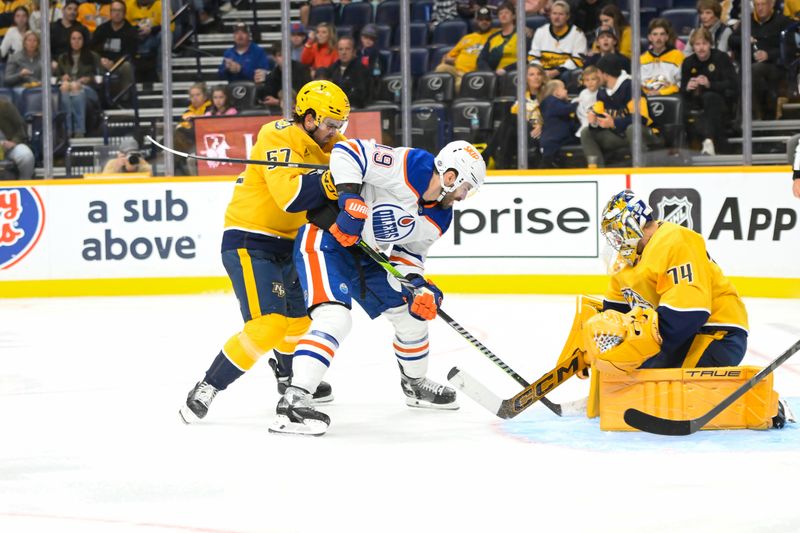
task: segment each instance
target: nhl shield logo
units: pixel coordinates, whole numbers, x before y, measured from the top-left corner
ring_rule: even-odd
[[[35,188],[23,187],[8,188],[2,187],[0,191],[0,269],[7,269],[19,262],[35,247],[41,236],[45,222],[45,212],[42,200]]]
[[[656,189],[649,195],[649,204],[655,211],[655,218],[680,225],[701,233],[701,198],[697,190],[693,189]]]

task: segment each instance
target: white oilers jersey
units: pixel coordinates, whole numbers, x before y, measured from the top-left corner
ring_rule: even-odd
[[[434,156],[424,150],[408,148],[393,148],[370,141],[355,139],[336,143],[331,153],[330,168],[335,184],[349,183],[361,185],[361,194],[370,210],[361,237],[367,244],[389,254],[392,261],[405,273],[422,273],[429,248],[448,228],[452,219],[452,209],[442,209],[437,202],[424,203],[421,198],[427,188],[434,171]]]

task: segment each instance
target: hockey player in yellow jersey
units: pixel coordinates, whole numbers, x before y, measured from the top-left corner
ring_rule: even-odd
[[[294,241],[298,229],[306,223],[306,211],[338,197],[329,172],[288,167],[250,164],[237,179],[232,198],[226,210],[222,246],[222,260],[234,288],[245,324],[242,330],[227,341],[206,372],[205,376],[190,392],[179,412],[184,422],[191,423],[203,418],[216,394],[249,370],[262,355],[273,349],[277,357],[269,361],[278,379],[278,390],[282,394],[291,381],[291,355],[297,341],[306,331],[309,325],[304,298],[292,260]],[[298,92],[293,120],[283,119],[268,123],[261,128],[251,154],[252,159],[268,161],[327,165],[334,143],[345,139],[342,133],[350,112],[349,100],[341,89],[329,81],[311,81]],[[331,387],[323,381],[313,395],[316,401],[332,401]]]
[[[619,255],[613,265],[614,272],[603,300],[603,312],[588,321],[587,333],[590,337],[606,329],[617,327],[636,329],[636,342],[623,342],[618,346],[600,353],[590,348],[587,353],[588,362],[599,369],[628,371],[638,368],[680,368],[734,366],[740,363],[746,352],[748,329],[748,320],[744,305],[735,288],[708,254],[703,237],[694,231],[674,223],[653,220],[651,208],[628,189],[615,195],[603,211],[600,230]]]

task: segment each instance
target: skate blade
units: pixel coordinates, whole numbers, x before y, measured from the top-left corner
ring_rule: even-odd
[[[189,425],[199,422],[201,419],[194,414],[188,406],[184,404],[179,410],[179,415],[181,419],[184,424]]]
[[[292,422],[286,415],[278,415],[268,429],[270,433],[294,435],[321,436],[327,431],[328,427],[325,423],[317,420],[309,420],[305,423],[298,423]]]
[[[312,398],[310,403],[313,405],[325,404],[333,402],[334,398],[333,394],[324,397],[318,398]]]
[[[459,405],[455,401],[451,403],[447,404],[436,404],[426,401],[413,398],[406,397],[406,404],[410,407],[427,409],[442,410],[459,410]]]

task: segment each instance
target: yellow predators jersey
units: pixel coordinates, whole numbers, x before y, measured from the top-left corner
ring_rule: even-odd
[[[480,53],[491,34],[491,31],[483,33],[475,32],[468,34],[461,38],[452,50],[447,55],[455,60],[454,68],[459,71],[465,73],[477,70],[477,61]]]
[[[659,222],[660,226],[648,242],[637,265],[623,269],[612,277],[609,289],[605,295],[605,300],[612,303],[649,308],[666,308],[673,314],[693,315],[702,310],[710,314],[704,327],[723,329],[736,328],[748,331],[748,320],[744,305],[732,283],[725,277],[718,265],[709,258],[703,237],[690,229],[670,222]]]
[[[290,243],[295,237],[299,228],[306,223],[306,212],[302,208],[305,197],[322,195],[318,177],[304,179],[312,170],[307,169],[260,165],[248,165],[243,173],[238,177],[232,199],[225,212],[225,233],[223,239],[223,249],[246,247],[256,247],[268,249],[287,249],[286,245],[278,245],[284,242]],[[330,152],[335,142],[345,139],[340,133],[336,134],[327,146],[321,148],[307,133],[290,121],[282,119],[265,124],[260,131],[250,157],[254,159],[327,165],[330,157]]]
[[[659,95],[667,95],[677,93],[680,88],[681,67],[684,57],[682,52],[674,48],[669,48],[659,55],[656,55],[651,49],[642,54],[640,59],[642,85],[644,89],[653,90],[657,90]]]

